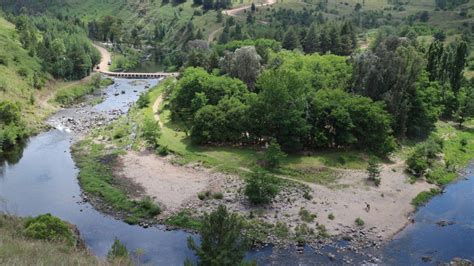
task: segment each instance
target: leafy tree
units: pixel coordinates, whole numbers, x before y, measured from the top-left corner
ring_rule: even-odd
[[[415,149],[407,159],[406,162],[407,166],[407,170],[409,170],[414,176],[419,177],[420,177],[425,173],[429,166],[428,161],[426,157],[425,151],[423,146],[417,146]]]
[[[461,88],[461,89],[458,95],[459,105],[457,112],[455,114],[455,118],[457,122],[458,122],[460,126],[467,120],[474,117],[474,87],[470,86],[469,87]]]
[[[228,72],[232,77],[238,78],[247,84],[250,89],[253,89],[255,85],[255,82],[262,68],[260,63],[261,59],[254,46],[246,46],[236,49],[234,53],[227,53],[220,61],[223,70]]]
[[[303,146],[303,137],[307,132],[309,127],[304,118],[306,104],[305,97],[308,87],[304,82],[299,73],[293,70],[266,70],[259,78],[257,82],[257,90],[260,93],[250,101],[249,122],[249,132],[257,139],[266,139],[273,138],[285,149],[293,149],[297,150]]]
[[[256,204],[267,204],[271,202],[278,193],[278,186],[276,178],[264,172],[260,171],[250,175],[246,180],[245,194],[251,203]]]
[[[151,146],[153,148],[157,148],[159,145],[159,138],[161,134],[160,127],[158,123],[152,118],[148,117],[146,117],[143,122],[142,131],[142,136],[150,147]]]
[[[287,155],[285,153],[281,151],[280,145],[276,141],[275,139],[272,139],[269,144],[269,145],[264,154],[264,159],[265,165],[269,168],[277,168],[281,164],[281,160]]]
[[[188,238],[188,247],[195,252],[199,260],[198,265],[215,266],[226,266],[237,265],[241,263],[249,246],[248,242],[242,234],[243,226],[242,220],[234,213],[229,213],[227,209],[224,205],[219,205],[218,209],[209,214],[204,214],[200,230],[201,240],[200,246],[197,245],[192,237]]]

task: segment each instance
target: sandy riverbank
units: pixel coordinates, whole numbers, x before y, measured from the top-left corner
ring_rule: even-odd
[[[410,201],[420,192],[427,190],[434,186],[421,181],[411,185],[403,171],[404,165],[400,162],[389,165],[384,165],[381,173],[382,181],[381,187],[376,187],[366,181],[367,176],[364,170],[340,170],[337,182],[329,187],[317,184],[303,182],[311,188],[311,200],[303,198],[301,192],[294,188],[283,189],[271,205],[261,208],[251,206],[242,194],[243,182],[239,177],[222,174],[197,166],[186,166],[174,165],[169,157],[165,158],[146,152],[130,152],[120,157],[121,168],[116,170],[116,175],[130,180],[144,188],[145,194],[153,198],[163,206],[165,210],[160,218],[166,217],[182,209],[192,209],[194,213],[201,213],[210,211],[220,204],[226,204],[230,209],[247,215],[252,211],[259,214],[262,220],[273,224],[279,221],[283,221],[293,228],[302,223],[299,216],[299,212],[302,207],[318,216],[309,226],[314,228],[318,224],[324,224],[330,234],[335,235],[346,233],[357,227],[355,223],[355,218],[361,218],[365,223],[363,230],[367,231],[367,236],[371,239],[385,240],[389,239],[409,222],[409,216],[415,210]],[[199,200],[197,194],[204,191],[222,192],[225,197],[221,200]],[[334,214],[334,221],[328,218],[328,214]]]

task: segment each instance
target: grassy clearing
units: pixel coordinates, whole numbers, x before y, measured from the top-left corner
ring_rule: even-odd
[[[82,188],[85,192],[98,197],[106,203],[122,214],[124,221],[130,224],[137,224],[142,221],[149,220],[160,213],[160,208],[147,197],[139,201],[130,199],[125,189],[120,186],[113,176],[113,170],[118,154],[117,152],[107,152],[102,144],[96,144],[89,140],[85,140],[76,145],[73,150],[74,157],[77,164],[80,169],[79,175],[79,179]]]
[[[429,191],[424,191],[418,194],[412,201],[412,205],[413,205],[418,208],[419,207],[424,205],[435,196],[439,194],[440,194],[441,190],[436,188],[434,188]]]
[[[129,263],[117,261],[111,262],[102,261],[88,253],[86,250],[66,245],[60,242],[39,240],[32,239],[22,234],[26,219],[0,214],[0,264],[5,265],[128,265]]]
[[[183,164],[194,162],[200,162],[209,167],[213,167],[217,170],[230,173],[245,174],[257,166],[255,163],[263,157],[263,153],[260,149],[248,147],[228,147],[200,146],[192,144],[190,139],[184,130],[179,130],[182,126],[170,120],[170,112],[166,107],[166,101],[160,106],[160,119],[164,125],[161,131],[160,145],[166,146],[174,153],[180,156],[179,162]],[[350,151],[329,151],[315,153],[310,156],[298,155],[289,155],[283,160],[281,169],[285,173],[289,173],[296,176],[302,174],[308,167],[317,168],[338,167],[350,169],[364,169],[366,166],[366,156],[362,153]],[[161,84],[149,92],[150,105],[143,112],[143,116],[153,117],[153,112],[152,108],[153,104],[163,92],[165,86],[171,86],[172,80]],[[331,182],[334,177],[322,170],[323,174],[317,176],[309,175],[302,177],[305,181],[325,184]]]

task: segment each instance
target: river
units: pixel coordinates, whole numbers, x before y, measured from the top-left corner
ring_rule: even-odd
[[[143,228],[126,224],[96,210],[88,203],[82,203],[81,192],[77,179],[78,171],[72,158],[70,150],[74,138],[69,129],[59,122],[60,118],[78,112],[74,108],[63,110],[53,116],[48,122],[57,128],[30,138],[23,150],[19,149],[15,155],[0,164],[0,200],[0,210],[21,216],[32,216],[47,213],[52,214],[77,225],[88,248],[98,256],[105,256],[116,237],[124,243],[129,251],[142,250],[141,262],[156,265],[182,265],[186,258],[195,259],[194,255],[187,247],[187,238],[192,235],[182,230],[168,231],[161,227]],[[447,261],[457,256],[474,260],[474,180],[472,170],[466,175],[470,179],[458,182],[448,187],[443,194],[432,200],[427,206],[420,209],[415,217],[417,222],[403,231],[383,249],[380,255],[386,264],[420,264],[422,256],[431,256],[433,261]],[[116,79],[114,84],[105,89],[106,96],[104,101],[92,108],[94,112],[107,114],[114,110],[128,111],[129,107],[147,87],[157,84],[158,80],[137,81]],[[275,251],[270,246],[261,250],[249,252],[248,257],[255,259],[261,264],[286,265],[309,265],[329,263],[327,256],[319,255],[307,247],[303,254],[298,254],[291,249]],[[455,224],[441,227],[435,224],[440,220],[453,221]],[[336,262],[340,264],[342,255],[330,250],[337,254]]]

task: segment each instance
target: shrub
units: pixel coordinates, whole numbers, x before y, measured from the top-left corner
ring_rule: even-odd
[[[212,198],[217,199],[223,199],[223,193],[221,192],[217,192],[213,194],[212,193]]]
[[[269,168],[274,168],[278,167],[281,163],[281,160],[286,157],[285,153],[281,151],[280,145],[277,143],[275,139],[272,139],[266,151],[265,150],[264,159],[265,165]]]
[[[355,222],[356,225],[361,227],[365,225],[365,223],[361,218],[357,218],[356,217]]]
[[[306,190],[303,195],[303,199],[304,197],[306,200],[310,200],[314,197],[310,194],[310,192]]]
[[[334,214],[330,213],[328,216],[329,221],[330,220],[334,220],[335,218]]]
[[[320,224],[318,226],[317,224],[318,235],[323,238],[327,238],[330,237],[330,236],[325,226],[326,225]]]
[[[137,213],[141,214],[142,217],[148,217],[150,218],[155,216],[159,214],[161,211],[160,207],[154,203],[152,199],[149,197],[145,197],[145,198],[139,201],[138,200]]]
[[[278,188],[277,179],[274,177],[264,172],[257,172],[250,175],[250,176],[246,181],[245,194],[251,203],[256,204],[263,204],[270,203],[277,194],[279,189]]]
[[[200,192],[198,193],[198,197],[200,200],[204,200],[208,199],[211,195],[210,191],[206,191],[204,192]]]
[[[288,237],[289,233],[289,229],[286,223],[279,221],[277,221],[275,228],[275,235],[280,238],[284,238]]]
[[[148,93],[141,93],[136,103],[138,108],[142,109],[148,106],[150,102],[149,96]]]
[[[306,242],[306,238],[308,235],[312,235],[314,234],[314,230],[310,228],[309,227],[306,223],[302,223],[304,224],[297,225],[295,228],[295,239],[300,246],[305,244]]]
[[[159,138],[161,134],[159,125],[156,121],[149,117],[145,117],[144,122],[143,120],[142,135],[148,145],[154,149],[158,147],[158,144]]]
[[[426,171],[427,170],[429,165],[428,160],[426,156],[425,151],[423,146],[418,146],[406,160],[407,168],[413,175],[417,177],[421,177]]]
[[[32,218],[28,218],[25,223],[23,232],[25,236],[36,239],[40,239],[50,241],[61,241],[66,243],[71,246],[75,244],[75,238],[73,233],[67,223],[56,217],[49,214],[40,215],[36,217]]]
[[[160,145],[157,149],[157,153],[161,156],[167,156],[169,153],[169,149],[167,145]]]
[[[314,221],[314,219],[318,216],[315,214],[313,214],[309,212],[309,211],[302,207],[299,212],[299,215],[302,221],[309,223]]]
[[[120,242],[116,237],[113,244],[111,247],[111,248],[108,253],[107,256],[109,259],[124,258],[128,258],[129,256],[128,250],[127,249],[125,245]]]

